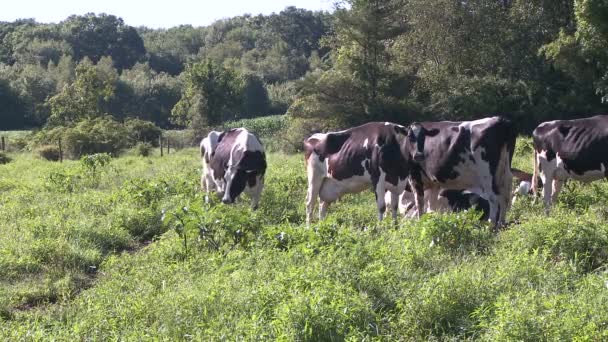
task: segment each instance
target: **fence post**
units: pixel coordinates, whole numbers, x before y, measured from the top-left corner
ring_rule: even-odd
[[[160,156],[163,157],[163,146],[162,135],[159,135],[159,142],[160,152]]]
[[[3,136],[1,137],[0,148],[3,152],[4,151],[6,150],[5,141],[5,137]]]
[[[170,146],[170,141],[168,136],[166,140],[167,144],[167,154],[171,153],[169,152]]]
[[[59,150],[59,152],[60,162],[64,161],[63,160],[63,155],[62,144],[62,140],[63,139],[59,138],[58,144]]]

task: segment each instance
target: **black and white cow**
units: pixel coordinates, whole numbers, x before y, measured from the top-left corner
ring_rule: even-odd
[[[573,179],[585,182],[608,178],[608,115],[599,115],[587,118],[572,120],[560,120],[540,123],[533,132],[533,142],[535,151],[534,162],[534,172],[533,183],[538,181],[536,175],[540,173],[540,177],[543,183],[543,194],[546,214],[550,212],[551,202],[556,200],[563,182],[569,179]],[[532,187],[535,193],[537,188],[536,183]]]
[[[402,130],[397,126],[397,130],[407,137],[402,147],[402,153],[414,161],[410,175],[412,187],[416,192],[415,200],[418,217],[424,213],[424,190],[430,190],[426,197],[428,208],[438,207],[439,193],[441,189],[451,190],[474,189],[479,196],[489,202],[489,218],[496,226],[504,223],[511,198],[512,176],[510,167],[515,145],[516,133],[511,122],[501,117],[492,117],[473,121],[455,122],[427,122],[411,124],[408,130]]]
[[[372,122],[339,132],[319,133],[313,135],[304,141],[305,158],[308,180],[308,189],[306,198],[307,216],[307,225],[311,222],[318,196],[320,200],[319,218],[323,220],[330,204],[340,198],[343,194],[360,192],[371,187],[376,196],[379,220],[382,220],[385,209],[385,190],[389,191],[393,197],[392,206],[393,218],[397,217],[398,196],[405,188],[409,171],[409,162],[400,152],[400,144],[397,138],[396,127],[406,131],[405,127],[386,122]]]
[[[253,209],[257,209],[264,184],[264,177],[267,166],[264,149],[258,138],[244,128],[235,128],[221,133],[211,132],[201,143],[201,152],[203,156],[203,169],[202,182],[206,185],[204,189],[208,192],[214,187],[222,197],[222,202],[226,204],[233,203],[238,196],[244,191],[250,195]],[[213,183],[212,188],[208,185]]]

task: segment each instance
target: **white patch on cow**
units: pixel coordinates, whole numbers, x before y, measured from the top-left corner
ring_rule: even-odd
[[[367,148],[369,140],[367,137],[364,141],[363,146],[365,148]]]
[[[548,214],[552,199],[554,193],[553,184],[553,180],[555,179],[555,175],[557,167],[558,158],[554,158],[550,162],[547,157],[548,150],[542,150],[538,155],[538,159],[540,167],[540,177],[543,183],[543,197],[545,205],[545,212]]]
[[[209,200],[209,194],[213,189],[217,187],[214,180],[213,171],[209,166],[206,160],[208,159],[211,160],[211,156],[217,146],[219,136],[222,132],[214,131],[210,131],[207,136],[201,140],[200,147],[202,163],[201,187],[205,194],[205,200],[208,204]]]
[[[474,127],[480,125],[486,125],[489,123],[488,122],[496,120],[496,117],[487,117],[489,118],[484,118],[471,121],[466,121],[461,123],[459,126],[467,129],[470,130]]]
[[[391,124],[390,122],[385,122],[384,125],[387,126]]]
[[[419,124],[413,124],[412,126],[411,124],[411,129],[415,137],[419,137],[418,136],[422,129],[422,126]]]
[[[307,139],[307,141],[313,139],[320,140],[318,141],[325,139],[327,135],[326,133],[315,133]]]

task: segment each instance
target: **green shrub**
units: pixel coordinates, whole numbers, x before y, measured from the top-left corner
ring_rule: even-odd
[[[130,140],[130,143],[134,145],[141,142],[147,143],[153,146],[158,147],[159,138],[162,134],[162,130],[153,123],[152,122],[138,119],[130,119],[125,121],[124,125],[128,132]]]
[[[65,155],[78,160],[81,156],[96,153],[108,153],[112,155],[116,155],[123,149],[129,146],[130,142],[127,128],[122,124],[114,120],[112,117],[107,116],[81,121],[73,126],[49,128],[38,132],[32,139],[30,146],[38,147],[37,146],[50,144],[57,145],[61,142]]]
[[[128,146],[129,142],[127,129],[121,124],[110,117],[103,117],[90,120],[85,120],[80,122],[73,128],[66,129],[63,135],[65,148],[66,152],[75,158],[80,158],[81,156],[96,153],[108,153],[116,156],[120,151]]]
[[[0,165],[2,164],[6,164],[12,161],[13,160],[4,153],[5,152],[0,152]]]
[[[54,145],[41,145],[37,150],[38,155],[42,158],[46,160],[53,161],[59,161],[61,157],[60,155],[60,151],[58,147]]]
[[[145,157],[147,157],[151,154],[153,147],[153,145],[149,143],[145,142],[139,142],[135,147],[135,148],[137,155]]]

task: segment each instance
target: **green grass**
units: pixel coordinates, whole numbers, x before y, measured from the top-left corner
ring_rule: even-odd
[[[15,161],[0,168],[0,340],[267,340],[339,341],[344,340],[605,340],[608,336],[608,228],[605,201],[608,187],[604,181],[588,185],[574,184],[565,190],[550,218],[543,216],[541,204],[525,198],[511,209],[509,220],[515,223],[497,234],[471,214],[427,215],[420,220],[377,223],[373,193],[348,196],[331,207],[327,221],[304,228],[306,180],[302,155],[270,154],[268,173],[260,209],[252,213],[246,199],[233,206],[219,205],[217,197],[207,206],[198,190],[200,165],[197,149],[191,148],[162,157],[139,158],[130,154],[107,163],[69,161],[62,164],[43,161],[24,154],[13,154]],[[531,157],[518,146],[514,166],[531,171]]]

